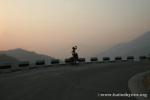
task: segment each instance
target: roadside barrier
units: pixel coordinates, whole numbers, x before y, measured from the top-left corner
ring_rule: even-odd
[[[72,63],[73,62],[71,58],[67,58],[66,60],[65,58],[65,63]]]
[[[128,56],[127,59],[127,61],[134,61],[135,60],[134,56]]]
[[[58,59],[53,59],[52,61],[51,59],[51,64],[59,64],[60,62],[60,60]]]
[[[103,61],[105,62],[109,62],[110,61],[110,57],[103,57]]]
[[[40,61],[36,61],[35,65],[40,66],[41,65],[45,65],[45,61],[43,60],[38,60]]]
[[[19,63],[19,67],[21,70],[28,69],[29,69],[29,67],[30,63],[27,61],[23,61]]]
[[[140,61],[144,61],[148,60],[146,56],[140,56],[139,59]]]
[[[115,61],[116,61],[119,62],[117,61],[121,62],[122,61],[122,57],[118,56],[119,57],[115,57]]]
[[[85,62],[87,60],[84,58],[80,58],[77,60],[81,63]]]
[[[3,63],[0,63],[0,73],[6,73],[11,72],[11,69],[12,67],[10,63],[5,63],[7,62]]]
[[[39,68],[40,67],[44,67],[46,65],[46,61],[44,60],[39,60],[34,63],[29,62],[29,61],[13,62],[0,62],[0,73],[5,73],[12,72],[20,70],[31,69]],[[88,63],[86,64],[90,63],[88,64],[92,63],[101,62],[108,63],[106,62],[114,63],[119,61],[120,62],[132,61],[132,62],[136,61],[134,56],[128,56],[127,55],[126,60],[123,60],[121,56],[118,56],[114,58],[116,59],[111,61],[110,57],[104,57],[103,56],[102,61],[99,61],[97,57],[92,57],[90,58],[90,62],[86,62],[86,59],[84,58],[80,58],[78,59],[79,63]],[[47,65],[49,66],[53,65],[66,66],[64,65],[72,63],[72,59],[70,58],[66,58],[63,63],[62,62],[61,64],[59,59],[54,59],[50,61],[51,65]],[[144,56],[139,56],[139,61],[150,61],[150,57]]]
[[[89,60],[92,62],[98,62],[98,58],[97,57],[93,57]]]

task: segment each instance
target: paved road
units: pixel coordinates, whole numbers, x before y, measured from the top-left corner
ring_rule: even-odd
[[[7,74],[0,75],[0,100],[135,100],[135,98],[121,97],[102,97],[97,95],[101,93],[107,94],[110,93],[131,93],[128,89],[128,82],[129,78],[138,73],[150,70],[150,62],[125,62],[123,63],[119,63],[97,64],[86,64],[75,66],[50,67],[41,69],[36,69],[28,71],[18,72]]]

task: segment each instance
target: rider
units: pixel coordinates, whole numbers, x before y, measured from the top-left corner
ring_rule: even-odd
[[[72,47],[72,55],[75,60],[78,60],[78,55],[76,51],[77,50],[77,46],[73,46],[75,47]]]

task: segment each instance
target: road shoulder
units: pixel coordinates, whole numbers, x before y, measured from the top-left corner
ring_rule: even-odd
[[[128,84],[129,90],[130,90],[132,94],[137,94],[142,96],[136,96],[137,100],[150,100],[150,94],[149,89],[147,89],[144,83],[145,80],[147,76],[150,72],[150,71],[145,72],[141,73],[140,73],[134,76],[129,79]]]

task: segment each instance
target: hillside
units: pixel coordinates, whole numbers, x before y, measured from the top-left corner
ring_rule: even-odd
[[[51,60],[55,58],[46,55],[38,54],[39,53],[29,51],[22,49],[18,48],[20,49],[9,50],[7,51],[1,51],[0,54],[4,54],[8,56],[12,57],[20,61],[29,61],[33,63],[34,62],[38,60],[45,60],[47,62],[51,61]]]
[[[12,57],[5,54],[0,54],[0,63],[7,62],[18,62],[18,60],[17,59]]]
[[[149,46],[150,40],[150,32],[147,32],[145,33],[141,36],[127,43],[117,44],[119,45],[113,46],[113,47],[109,49],[104,52],[97,54],[102,57],[105,56],[113,57],[118,56],[124,56],[122,57],[130,56],[134,56],[149,55],[150,53],[150,44]]]

